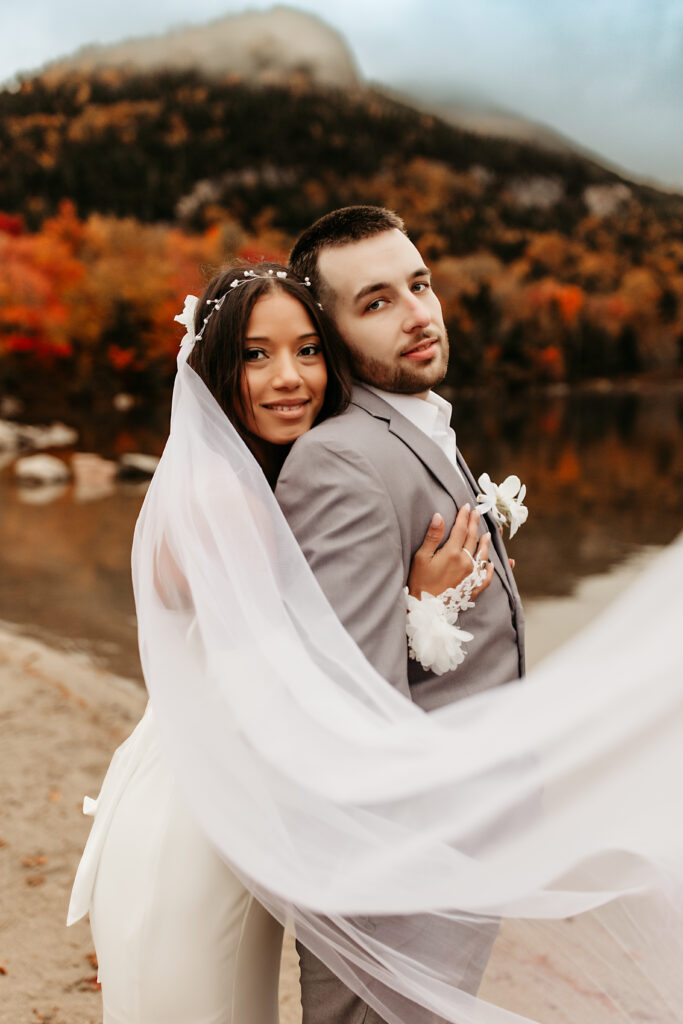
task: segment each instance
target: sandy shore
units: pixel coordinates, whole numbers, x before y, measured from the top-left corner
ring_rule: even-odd
[[[127,736],[142,713],[146,695],[137,685],[96,668],[84,657],[58,652],[8,629],[0,630],[0,776],[4,782],[0,828],[0,1021],[12,1024],[95,1024],[101,1020],[94,955],[88,925],[84,921],[67,930],[64,925],[71,883],[91,822],[81,814],[83,794],[96,795],[113,749]],[[531,603],[528,610],[531,661],[570,636],[638,572],[647,556],[640,556],[607,577],[584,581],[576,597]],[[281,992],[281,1024],[299,1024],[297,963],[290,939],[284,953]],[[515,956],[537,957],[538,1013],[543,1020],[544,970],[540,953],[517,942],[514,953],[490,980],[491,995],[514,986]],[[565,1020],[588,1024],[592,1015],[583,1011]]]

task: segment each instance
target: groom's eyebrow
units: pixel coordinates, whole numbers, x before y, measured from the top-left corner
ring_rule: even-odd
[[[393,286],[388,282],[377,282],[365,286],[358,291],[354,297],[353,302],[355,303],[359,301],[363,298],[377,291],[385,290]],[[422,277],[431,277],[431,273],[426,267],[422,266],[409,275],[408,281],[412,281]]]

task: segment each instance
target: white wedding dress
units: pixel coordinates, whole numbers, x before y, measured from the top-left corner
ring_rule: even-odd
[[[86,801],[87,811],[95,814],[94,824],[75,879],[69,913],[69,924],[89,912],[102,986],[104,1024],[278,1024],[278,981],[282,928],[240,882],[212,846],[188,810],[159,745],[150,705],[128,740],[115,753],[97,801]]]

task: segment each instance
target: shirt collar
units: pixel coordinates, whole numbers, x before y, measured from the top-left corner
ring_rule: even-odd
[[[429,404],[437,410],[437,420],[441,421],[441,425],[445,428],[450,427],[452,415],[452,405],[445,398],[430,390],[425,400]]]
[[[438,428],[447,429],[450,425],[452,407],[446,400],[430,390],[425,399],[412,395],[397,394],[385,391],[371,385],[364,383],[364,387],[374,393],[426,434],[431,437]]]

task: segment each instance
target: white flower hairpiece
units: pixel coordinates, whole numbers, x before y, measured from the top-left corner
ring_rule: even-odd
[[[185,299],[183,311],[174,317],[174,321],[178,322],[186,328],[186,333],[181,340],[180,345],[180,352],[187,358],[193,347],[195,342],[194,325],[196,310],[198,300],[196,296],[188,294]]]
[[[510,475],[499,486],[490,480],[489,474],[485,473],[478,478],[478,483],[482,493],[477,494],[478,509],[482,515],[490,512],[495,521],[501,525],[507,524],[510,529],[510,539],[514,536],[518,529],[528,519],[528,510],[522,503],[526,494],[526,487],[516,475]]]

